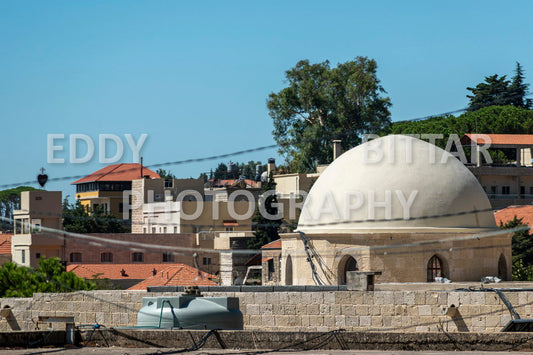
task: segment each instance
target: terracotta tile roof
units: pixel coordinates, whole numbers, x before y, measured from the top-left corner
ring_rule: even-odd
[[[77,184],[86,182],[105,181],[130,181],[142,178],[141,173],[141,165],[136,163],[123,163],[121,164],[116,164],[105,167],[72,183],[73,184]],[[161,178],[158,174],[149,169],[144,166],[142,175],[147,175],[151,178]]]
[[[253,256],[247,261],[244,264],[244,266],[249,267],[247,266],[257,265],[261,265],[261,253],[258,253]]]
[[[491,146],[502,145],[533,145],[533,135],[521,134],[465,134],[466,139],[462,139],[462,144],[469,144],[470,140],[480,144],[486,144],[490,143]],[[487,142],[487,136],[491,140]]]
[[[261,249],[281,249],[282,247],[282,243],[281,239],[279,239],[274,241],[273,241],[267,244],[262,246]]]
[[[189,286],[193,285],[204,286],[214,286],[219,285],[210,279],[216,278],[215,276],[198,270],[188,265],[181,264],[179,265],[173,265],[163,269],[154,276],[152,276],[129,288],[128,290],[145,290],[149,286]]]
[[[154,268],[158,272],[170,266],[180,266],[183,264],[145,264],[141,263],[121,264],[109,264],[104,263],[100,264],[73,264],[67,265],[66,270],[74,272],[77,276],[88,279],[92,279],[94,275],[100,274],[99,278],[118,279],[145,279],[153,276],[153,272]],[[122,275],[121,270],[125,270],[125,275]]]
[[[494,213],[497,225],[499,226],[501,222],[505,223],[514,219],[514,215],[518,218],[522,218],[522,222],[533,228],[533,205],[525,205],[521,206],[510,206],[504,209],[496,211]]]
[[[0,254],[7,254],[11,255],[11,242],[12,234],[0,234]]]

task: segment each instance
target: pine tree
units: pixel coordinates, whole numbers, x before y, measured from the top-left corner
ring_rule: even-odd
[[[524,73],[522,67],[518,61],[516,64],[515,74],[512,79],[509,89],[509,93],[510,99],[512,105],[524,108],[529,109],[533,107],[533,100],[525,97],[528,95],[528,90],[529,84],[524,83]]]

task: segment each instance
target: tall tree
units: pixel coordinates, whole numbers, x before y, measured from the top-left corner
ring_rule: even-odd
[[[81,204],[79,200],[74,204],[70,204],[66,197],[63,202],[63,229],[68,232],[79,233],[126,233],[131,231],[131,226],[127,225],[125,221],[119,220],[114,216],[106,213],[102,208],[98,208],[88,211],[86,207]]]
[[[475,88],[467,87],[467,90],[471,91],[473,95],[466,95],[470,100],[468,111],[474,111],[484,107],[496,105],[510,105],[511,101],[509,95],[509,86],[510,82],[507,80],[505,75],[500,77],[496,74],[484,78],[486,82],[478,84]]]
[[[12,221],[14,210],[20,209],[20,199],[22,191],[33,191],[38,189],[28,186],[21,186],[14,188],[0,191],[0,216]],[[12,231],[13,227],[11,223],[5,220],[0,220],[0,231]]]
[[[390,124],[390,98],[380,96],[385,93],[376,75],[377,65],[374,60],[363,57],[358,57],[352,61],[341,63],[332,69],[328,60],[314,65],[307,60],[299,61],[294,68],[288,70],[285,74],[289,86],[276,93],[271,93],[267,101],[267,107],[274,122],[273,134],[281,152],[290,164],[291,170],[301,172],[312,171],[318,163],[329,163],[332,159],[332,139],[341,139],[344,150],[357,145],[361,140],[361,134],[376,132]]]
[[[510,100],[512,105],[528,109],[531,109],[533,106],[533,100],[525,97],[528,95],[528,90],[529,84],[524,83],[524,75],[522,67],[519,62],[516,62],[515,74],[512,79],[509,89]]]
[[[253,249],[259,249],[264,245],[273,241],[279,239],[279,232],[282,222],[282,218],[275,218],[278,214],[278,209],[276,205],[278,202],[276,194],[272,194],[267,197],[260,200],[259,203],[264,204],[265,216],[258,207],[252,220],[253,228],[254,238],[248,240],[248,248]],[[264,194],[268,191],[275,191],[276,183],[273,181],[272,172],[267,183],[263,185],[262,189]]]

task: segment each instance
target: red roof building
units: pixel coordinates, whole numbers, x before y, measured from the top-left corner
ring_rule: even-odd
[[[159,272],[143,281],[127,289],[129,290],[146,290],[148,286],[215,286],[219,285],[214,281],[215,276],[198,270],[190,266],[182,264],[180,265],[165,265],[168,266]]]
[[[74,264],[68,265],[66,271],[74,272],[78,276],[89,280],[94,279],[108,279],[114,284],[124,289],[146,289],[146,286],[182,285],[186,286],[193,285],[217,285],[213,280],[215,276],[198,270],[190,266],[183,264],[139,264]]]
[[[151,170],[137,163],[121,163],[107,166],[72,183],[76,188],[76,198],[89,210],[100,208],[120,219],[132,219],[128,211],[124,209],[124,200],[129,197],[123,195],[124,191],[131,190],[132,186],[132,180],[147,178],[150,179],[160,179],[159,175]]]
[[[515,216],[519,219],[522,218],[522,223],[527,224],[531,228],[533,228],[533,205],[525,205],[521,206],[510,206],[501,210],[495,211],[494,215],[496,220],[497,225],[504,224],[508,222],[513,220]]]

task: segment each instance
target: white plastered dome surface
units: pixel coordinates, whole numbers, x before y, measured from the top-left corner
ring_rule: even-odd
[[[490,203],[483,189],[473,174],[455,156],[425,141],[408,136],[398,135],[390,135],[366,142],[346,152],[330,164],[313,185],[306,200],[299,220],[298,231],[309,233],[348,233],[368,230],[377,232],[438,230],[495,229],[496,225]]]

